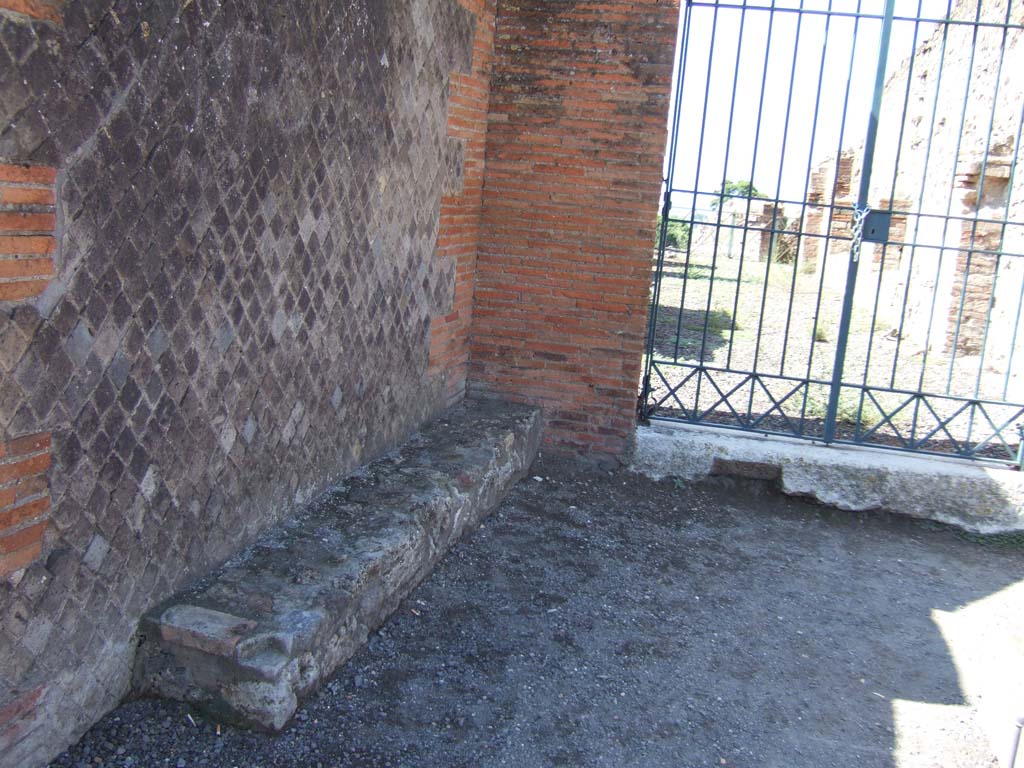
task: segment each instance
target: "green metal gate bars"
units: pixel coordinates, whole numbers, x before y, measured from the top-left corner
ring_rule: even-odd
[[[1024,4],[1019,0],[738,0],[688,3],[684,14],[653,281],[639,416],[816,440],[1018,463],[1024,417],[1024,355],[1021,330],[1024,299],[1024,177],[1020,165],[1024,102]]]

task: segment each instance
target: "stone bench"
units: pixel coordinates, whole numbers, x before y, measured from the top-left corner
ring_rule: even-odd
[[[509,487],[524,475],[536,454],[540,439],[540,419],[537,410],[504,403],[467,402],[413,436],[403,447],[363,468],[306,506],[293,518],[269,530],[255,544],[207,578],[144,616],[134,676],[135,692],[186,701],[225,721],[271,731],[282,729],[302,699],[354,653],[462,535],[495,508]]]

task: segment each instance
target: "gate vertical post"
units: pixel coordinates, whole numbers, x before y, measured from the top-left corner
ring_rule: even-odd
[[[667,230],[671,208],[672,178],[672,163],[670,163],[667,177],[664,183],[664,193],[661,211],[661,221],[658,232],[657,255],[651,305],[649,312],[645,350],[646,358],[644,366],[641,391],[638,398],[637,409],[638,420],[642,423],[648,423],[648,402],[651,389],[651,376],[654,352],[654,338],[656,329],[662,274],[664,265]]]
[[[657,327],[662,277],[664,268],[667,232],[672,205],[674,174],[678,149],[683,86],[686,70],[686,50],[693,0],[685,0],[685,10],[681,10],[682,20],[677,37],[674,66],[674,89],[670,111],[669,134],[667,140],[667,159],[663,181],[664,189],[661,211],[661,225],[658,231],[657,253],[645,344],[645,360],[637,406],[637,417],[639,422],[646,423],[657,408],[649,403],[651,392],[651,377],[654,364],[655,335]],[[688,253],[691,245],[692,221],[688,230],[686,249]]]
[[[870,188],[871,175],[884,87],[889,47],[893,21],[895,0],[886,0],[880,35],[879,51],[871,112],[868,123],[858,197],[854,214],[854,230],[850,251],[844,299],[838,332],[836,353],[825,421],[824,442],[830,443],[835,440],[836,424],[853,304],[859,261],[861,227],[857,221],[867,210]]]

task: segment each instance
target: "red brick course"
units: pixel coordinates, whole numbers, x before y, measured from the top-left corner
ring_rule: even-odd
[[[51,437],[48,432],[19,438],[0,444],[0,577],[24,568],[41,555],[44,535],[49,525],[50,503],[46,474],[50,466]]]
[[[61,22],[61,16],[65,0],[0,0],[0,10],[11,11],[32,18],[57,23]]]
[[[45,166],[0,164],[0,301],[20,301],[38,296],[44,291],[53,273],[54,231],[57,217],[53,213],[55,169]],[[50,501],[46,473],[50,466],[50,433],[43,432],[0,442],[0,577],[29,566],[43,552],[43,538],[49,525]],[[43,6],[37,3],[0,3],[0,7],[27,13]]]
[[[551,2],[509,2],[500,4],[497,19],[471,353],[471,390],[543,405],[548,422],[547,439],[554,447],[619,456],[631,446],[649,294],[653,227],[658,204],[679,4],[659,1],[582,3],[558,0]]]
[[[51,167],[0,164],[0,301],[19,301],[37,296],[44,291],[54,271],[52,255],[55,249],[54,185],[56,173]]]
[[[476,16],[471,72],[452,74],[450,86],[448,135],[462,143],[464,176],[462,190],[442,198],[436,254],[439,259],[454,259],[455,281],[452,306],[439,316],[432,318],[428,370],[429,375],[445,374],[448,400],[453,403],[465,394],[469,360],[469,346],[475,267],[480,234],[480,210],[484,176],[488,102],[494,42],[495,0],[460,0],[460,4]]]
[[[48,689],[44,686],[38,686],[18,695],[9,703],[0,709],[0,753],[5,752],[39,724],[40,720],[36,706]]]

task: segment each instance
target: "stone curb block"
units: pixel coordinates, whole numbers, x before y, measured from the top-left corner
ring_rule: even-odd
[[[542,429],[538,410],[486,400],[459,406],[410,440],[405,446],[362,469],[308,505],[296,517],[267,532],[260,540],[217,572],[144,616],[141,626],[141,640],[134,671],[134,692],[190,702],[220,720],[271,731],[283,729],[302,699],[355,652],[463,534],[496,507],[507,490],[525,474],[537,453]]]
[[[1010,469],[960,460],[907,454],[878,449],[820,445],[801,441],[745,435],[707,428],[659,424],[639,429],[632,469],[653,478],[674,477],[694,482],[713,475],[730,475],[777,481],[783,493],[809,497],[847,511],[881,510],[951,524],[976,533],[999,533],[1024,530],[1024,473]]]

